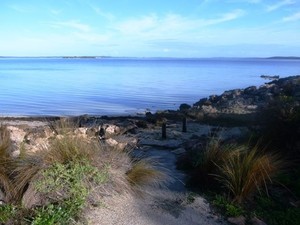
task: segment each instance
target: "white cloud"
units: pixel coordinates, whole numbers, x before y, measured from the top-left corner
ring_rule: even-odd
[[[28,5],[12,4],[13,5],[9,5],[8,7],[17,12],[22,13],[32,13],[34,10],[34,8]]]
[[[269,5],[266,10],[269,12],[271,12],[279,9],[285,6],[294,4],[297,3],[293,0],[284,0],[280,1],[272,5]]]
[[[300,20],[300,12],[294,14],[283,18],[283,22],[289,22],[296,21]]]
[[[258,4],[262,2],[262,0],[226,0],[230,3],[245,3],[254,4]]]
[[[50,12],[51,14],[56,15],[61,14],[62,11],[60,10],[55,9],[51,9]]]
[[[262,2],[262,0],[248,0],[246,1],[253,4],[257,4]]]
[[[197,19],[185,17],[177,14],[168,14],[162,17],[158,17],[158,16],[154,14],[142,17],[143,18],[136,18],[124,21],[114,24],[112,28],[118,32],[126,36],[127,35],[138,37],[142,36],[147,39],[164,37],[169,38],[175,38],[179,36],[185,35],[192,32],[196,32],[201,29],[205,27],[210,27],[219,24],[235,20],[239,18],[245,14],[244,10],[238,9],[231,12],[223,14],[215,18],[209,19]]]
[[[75,20],[71,20],[69,21],[53,22],[50,23],[51,26],[57,28],[69,28],[77,30],[83,32],[89,32],[91,29],[92,28],[88,25]]]
[[[92,5],[89,6],[92,8],[93,12],[94,11],[99,15],[104,18],[110,21],[114,20],[115,18],[115,16],[111,13],[103,11],[102,9],[96,6]]]
[[[204,24],[208,25],[212,25],[221,23],[234,20],[244,15],[245,13],[245,11],[240,9],[236,9],[238,10],[235,10],[231,12],[225,14],[218,18],[207,20],[208,21],[203,20]]]

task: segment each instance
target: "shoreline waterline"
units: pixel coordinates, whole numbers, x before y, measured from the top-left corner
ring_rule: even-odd
[[[77,116],[86,114],[93,115],[113,115],[122,116],[142,114],[148,111],[153,112],[160,110],[177,110],[182,103],[192,104],[203,98],[213,94],[220,95],[225,91],[237,88],[245,88],[251,85],[258,86],[265,84],[265,80],[259,77],[263,74],[272,75],[278,75],[282,78],[295,74],[299,74],[299,60],[229,58],[199,59],[147,58],[143,59],[111,58],[96,59],[90,58],[8,58],[0,58],[0,65],[1,103],[0,116],[36,116],[40,115],[59,116]]]

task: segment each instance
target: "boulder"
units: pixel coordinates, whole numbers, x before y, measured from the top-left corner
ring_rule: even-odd
[[[181,111],[185,111],[191,108],[191,106],[185,103],[184,103],[180,105],[179,110]]]
[[[108,145],[112,147],[114,147],[120,150],[124,150],[126,148],[132,148],[136,147],[137,143],[137,139],[135,138],[127,138],[122,136],[118,136],[120,137],[106,139],[105,142]]]
[[[43,197],[41,193],[37,192],[33,184],[29,184],[29,185],[22,198],[22,206],[26,209],[30,209],[36,206],[40,206],[45,204],[47,202],[45,198]]]
[[[116,147],[119,143],[115,140],[111,138],[108,139],[107,140],[106,138],[105,143],[112,147]]]
[[[120,133],[120,127],[119,127],[115,125],[109,124],[107,124],[103,126],[105,131],[105,134],[110,136],[112,135],[116,135]]]
[[[251,86],[245,89],[244,90],[244,94],[251,95],[255,94],[257,89],[257,87],[255,86]]]
[[[209,99],[205,98],[200,99],[198,102],[197,102],[192,105],[196,107],[198,106],[201,106]]]

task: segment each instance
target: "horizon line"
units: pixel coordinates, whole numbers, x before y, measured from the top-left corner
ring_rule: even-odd
[[[186,59],[235,59],[284,59],[300,59],[300,56],[275,56],[261,57],[257,56],[249,57],[243,57],[237,56],[233,57],[223,56],[203,57],[176,57],[156,56],[105,56],[98,55],[100,56],[92,55],[63,55],[61,56],[0,56],[0,58],[67,58],[65,59],[72,58],[77,59],[84,58],[126,58],[131,59],[129,58],[136,59]]]

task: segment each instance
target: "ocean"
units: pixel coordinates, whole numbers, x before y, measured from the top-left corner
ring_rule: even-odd
[[[0,58],[0,116],[64,116],[88,114],[93,115],[133,115],[151,111],[170,109],[178,109],[181,103],[193,104],[204,97],[215,94],[220,94],[226,90],[241,88],[245,88],[252,85],[259,86],[268,81],[259,76],[264,75],[279,75],[281,78],[300,74],[300,60],[294,59],[229,58],[203,58],[199,59],[159,58],[106,58],[102,57],[96,58],[56,58]]]

